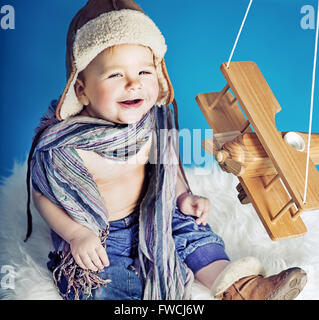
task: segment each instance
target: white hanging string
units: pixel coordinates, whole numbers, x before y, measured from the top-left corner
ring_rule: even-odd
[[[230,63],[235,50],[240,36],[245,23],[247,17],[251,6],[253,1],[254,0],[250,0],[250,2],[247,9],[243,20],[239,31],[234,45],[229,58],[227,65],[227,70],[229,67],[229,65]]]
[[[314,61],[313,65],[312,86],[311,97],[310,116],[309,125],[308,136],[307,155],[306,170],[305,185],[304,192],[303,201],[304,205],[306,203],[307,195],[308,183],[309,169],[310,149],[311,140],[312,126],[313,108],[314,100],[314,96],[315,82],[316,74],[317,54],[318,43],[319,23],[319,2],[318,0],[317,17],[316,35],[315,38],[315,46]]]

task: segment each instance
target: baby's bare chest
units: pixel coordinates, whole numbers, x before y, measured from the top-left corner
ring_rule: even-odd
[[[117,180],[121,181],[125,177],[130,175],[134,175],[134,172],[140,172],[142,167],[144,167],[147,162],[149,158],[149,154],[151,146],[151,138],[141,149],[136,155],[132,156],[129,160],[125,161],[118,161],[105,158],[99,155],[93,151],[88,151],[77,149],[78,154],[82,159],[88,171],[92,176],[97,185],[101,185],[106,184],[111,182],[113,183]]]

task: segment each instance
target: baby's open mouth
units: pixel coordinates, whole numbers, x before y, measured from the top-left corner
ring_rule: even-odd
[[[130,105],[130,104],[134,104],[138,103],[143,99],[136,99],[134,100],[127,100],[120,102],[122,103]]]
[[[132,100],[128,100],[122,101],[119,103],[122,105],[134,107],[135,106],[139,106],[143,101],[143,99],[136,99]]]

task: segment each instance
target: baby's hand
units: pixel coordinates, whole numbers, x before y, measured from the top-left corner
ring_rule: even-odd
[[[208,217],[209,215],[210,203],[209,199],[191,194],[191,193],[186,192],[182,194],[177,198],[177,204],[181,212],[182,212],[187,215],[190,215],[197,216],[196,223],[206,225],[207,223]]]
[[[92,231],[86,228],[82,228],[80,233],[79,231],[74,238],[69,241],[71,252],[77,264],[83,269],[89,269],[93,271],[103,270],[105,266],[106,267],[110,265],[109,260],[105,249],[102,245],[99,237],[95,235]]]

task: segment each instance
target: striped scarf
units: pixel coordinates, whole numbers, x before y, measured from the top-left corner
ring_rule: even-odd
[[[71,218],[90,229],[99,236],[103,245],[108,235],[109,226],[107,209],[95,183],[76,151],[78,149],[93,151],[103,157],[119,161],[124,161],[136,154],[152,135],[151,165],[148,189],[140,205],[139,228],[139,252],[140,272],[144,285],[144,300],[153,300],[190,299],[190,291],[193,278],[192,273],[180,259],[176,251],[172,233],[172,215],[176,204],[177,150],[176,131],[173,135],[173,117],[171,109],[167,106],[160,107],[154,106],[138,123],[131,125],[122,125],[99,119],[82,116],[76,116],[60,122],[54,121],[42,134],[37,144],[36,150],[31,163],[32,181],[34,188],[60,207],[64,209]],[[73,288],[77,299],[81,291],[90,295],[91,290],[101,285],[107,285],[108,280],[101,279],[96,272],[81,269],[76,263],[71,254],[69,245],[60,237],[59,252],[62,248],[61,261],[53,273],[56,283],[64,275],[68,281],[68,289]],[[56,105],[54,102],[48,112],[53,113]]]

